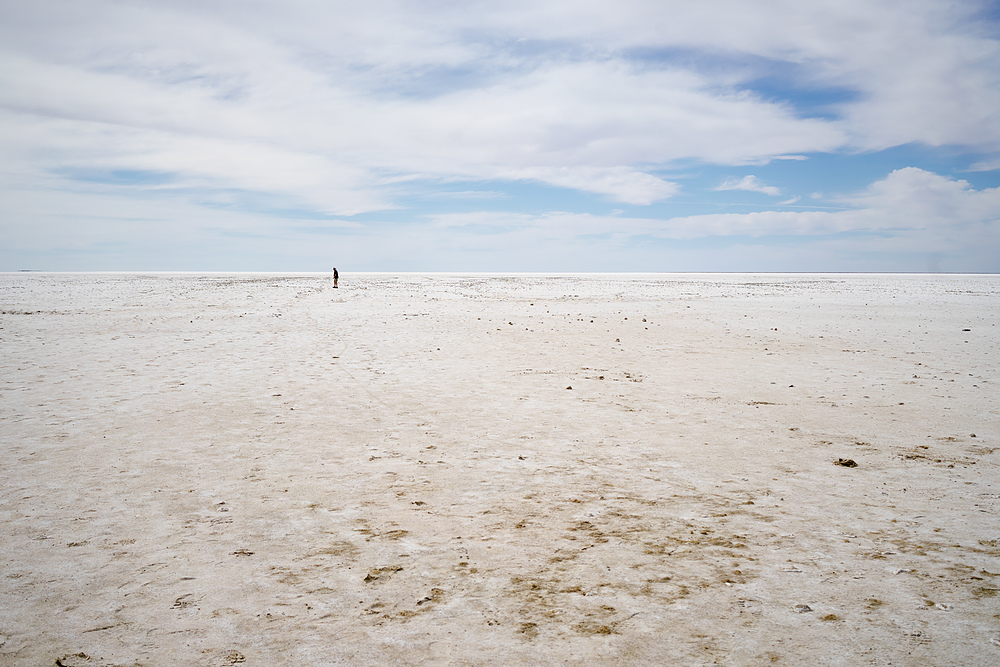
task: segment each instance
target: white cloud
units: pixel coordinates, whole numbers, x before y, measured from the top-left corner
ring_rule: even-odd
[[[1000,216],[1000,188],[990,188],[976,191],[966,180],[955,180],[917,168],[909,167],[893,171],[884,179],[873,184],[865,192],[843,200],[864,212],[864,219],[870,228],[891,228],[918,229],[972,226],[996,226]]]
[[[741,163],[792,150],[827,150],[844,141],[838,132],[819,121],[797,119],[784,108],[744,95],[722,95],[709,91],[709,82],[679,71],[646,71],[618,62],[543,65],[527,75],[490,87],[454,91],[429,99],[381,98],[329,84],[292,63],[272,62],[263,73],[242,72],[241,77],[258,79],[235,99],[198,80],[167,86],[115,72],[94,72],[12,56],[12,66],[0,73],[0,102],[17,113],[12,124],[34,123],[36,156],[47,161],[83,160],[125,168],[172,170],[227,186],[292,194],[323,210],[345,214],[387,206],[373,191],[383,174],[450,179],[532,178],[546,183],[607,195],[626,203],[649,203],[670,196],[676,187],[631,165],[662,163],[695,155],[715,162]],[[58,123],[81,123],[70,155]],[[261,183],[263,174],[275,175],[269,184]],[[282,162],[293,168],[276,170]]]
[[[323,211],[347,213],[391,206],[391,192],[378,191],[387,176],[452,179],[528,178],[602,194],[631,204],[663,200],[675,187],[648,171],[686,158],[721,164],[753,164],[848,146],[879,147],[914,141],[1000,145],[998,46],[959,7],[923,0],[901,6],[888,2],[757,2],[652,3],[647,0],[575,3],[552,0],[439,6],[386,0],[363,4],[256,1],[235,5],[177,2],[157,7],[96,0],[69,5],[43,1],[5,4],[0,15],[0,37],[5,45],[0,96],[14,134],[31,124],[35,151],[23,151],[15,171],[72,163],[169,170],[214,186],[262,190],[296,198]],[[745,83],[764,73],[769,59],[796,67],[803,82],[843,86],[863,93],[856,101],[840,104],[844,121],[800,117],[790,105],[748,92]],[[686,49],[691,55],[677,64],[633,57],[640,50]],[[68,146],[61,122],[78,121],[79,137]],[[729,66],[699,66],[701,56],[733,60]]]
[[[620,244],[642,237],[675,240],[689,240],[713,237],[796,237],[802,239],[851,233],[877,236],[885,251],[954,252],[971,249],[996,248],[1000,242],[1000,188],[975,190],[965,181],[951,179],[916,168],[905,168],[893,172],[864,191],[842,200],[850,208],[840,211],[766,211],[746,213],[692,215],[667,219],[641,218],[557,212],[536,215],[487,212],[472,214],[448,214],[433,217],[433,226],[440,228],[474,228],[533,242],[573,244],[590,235]]]
[[[552,185],[607,195],[615,201],[637,205],[646,205],[669,198],[679,190],[679,185],[648,174],[623,167],[605,168],[583,167],[529,167],[502,173],[505,178],[521,178],[537,180]]]
[[[718,191],[739,190],[759,192],[772,196],[778,196],[780,193],[780,189],[774,186],[770,186],[763,184],[755,175],[748,175],[738,180],[732,179],[728,179],[714,189]]]
[[[123,3],[112,0],[0,2],[0,192],[8,227],[74,214],[92,195],[96,210],[137,221],[106,231],[138,240],[147,221],[166,211],[215,226],[262,228],[264,216],[236,213],[236,203],[265,198],[269,206],[338,216],[389,209],[425,182],[456,184],[455,191],[500,189],[493,181],[534,181],[639,206],[670,200],[680,189],[672,174],[696,165],[748,166],[825,152],[868,150],[914,142],[973,146],[977,155],[1000,152],[1000,46],[993,23],[974,15],[986,3],[882,0],[708,0],[696,3],[667,0],[512,0],[508,2],[424,3],[384,0],[356,3],[305,0],[224,2]],[[917,170],[899,170],[847,202],[851,210],[693,216],[669,219],[560,215],[490,218],[495,237],[510,223],[514,233],[569,239],[576,228],[617,239],[786,234],[797,236],[868,230],[952,246],[995,239],[995,192]],[[121,186],[79,176],[124,171],[162,174],[155,184]],[[749,176],[719,186],[779,196],[780,189]],[[829,95],[834,102],[815,110],[797,97],[798,88]],[[996,160],[983,160],[972,169],[996,170]],[[831,193],[842,189],[835,183],[809,186]]]
[[[968,169],[969,172],[976,172],[1000,170],[1000,157],[981,161],[972,164]]]
[[[644,48],[674,48],[734,55],[747,54],[797,67],[802,80],[821,85],[841,86],[857,93],[853,100],[836,105],[846,121],[839,125],[858,147],[873,149],[913,142],[1000,147],[1000,57],[995,23],[987,23],[980,14],[990,9],[988,2],[953,3],[936,0],[915,0],[904,5],[888,0],[768,0],[749,3],[738,0],[707,0],[696,3],[625,0],[616,3],[590,2],[583,11],[577,3],[523,1],[494,10],[527,35],[585,41],[607,49]],[[725,72],[736,84],[761,72],[749,64]]]
[[[699,270],[757,271],[764,270],[924,270],[935,265],[952,271],[1000,271],[995,249],[1000,246],[1000,188],[975,190],[968,183],[917,169],[901,169],[844,200],[845,211],[808,210],[680,216],[675,218],[627,217],[617,210],[607,215],[555,211],[539,214],[493,211],[441,214],[402,222],[361,223],[336,219],[283,219],[243,212],[223,202],[206,208],[184,198],[165,198],[155,191],[146,200],[118,198],[113,192],[24,190],[0,199],[0,220],[4,222],[0,261],[11,262],[11,252],[22,253],[13,268],[58,268],[30,260],[55,244],[69,259],[58,266],[64,269],[92,269],[95,256],[111,263],[98,268],[137,269],[260,270],[263,257],[271,270],[325,270],[331,257],[347,257],[355,270],[460,270],[531,271],[632,270],[636,271]],[[23,209],[37,212],[32,225],[12,224]]]
[[[1000,235],[1000,188],[975,190],[964,180],[955,180],[916,168],[910,167],[894,171],[862,192],[840,200],[851,208],[841,211],[765,211],[742,214],[709,214],[675,218],[665,221],[657,234],[669,238],[695,238],[701,236],[746,235],[756,237],[775,235],[813,236],[853,232],[874,232],[905,235],[919,234],[928,239],[935,238],[945,230],[951,230],[956,244],[968,230],[979,230],[995,237]]]

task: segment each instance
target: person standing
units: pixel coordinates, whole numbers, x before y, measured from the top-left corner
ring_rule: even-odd
[[[338,288],[339,273],[336,267],[334,267],[333,270],[333,279],[334,283],[333,287]]]

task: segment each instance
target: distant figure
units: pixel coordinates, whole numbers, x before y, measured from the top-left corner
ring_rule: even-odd
[[[333,270],[333,279],[334,283],[333,287],[338,288],[339,273],[336,267],[334,267]]]

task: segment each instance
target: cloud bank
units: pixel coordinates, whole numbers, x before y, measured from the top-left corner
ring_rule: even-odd
[[[64,215],[58,201],[86,198],[92,214],[152,219],[171,207],[217,221],[223,208],[234,215],[226,225],[256,227],[262,219],[356,216],[403,209],[414,192],[441,186],[458,192],[531,184],[586,197],[579,201],[648,207],[678,200],[693,188],[692,174],[711,167],[736,169],[825,154],[859,154],[913,144],[972,151],[981,156],[971,170],[994,170],[1000,157],[1000,44],[984,3],[873,0],[652,2],[647,0],[568,2],[561,0],[450,3],[377,0],[368,3],[285,1],[134,3],[92,0],[69,3],[41,1],[0,5],[0,174],[6,184],[1,205],[9,238],[23,233],[10,227]],[[940,181],[902,171],[873,186],[890,190],[859,195],[850,214],[763,212],[661,217],[653,238],[684,237],[701,229],[745,229],[750,236],[852,228],[869,208],[903,224],[898,210],[914,211],[909,201],[890,211],[871,203],[903,189],[951,219],[964,219],[966,209],[946,213],[942,205],[967,206],[973,191],[948,178]],[[705,191],[738,190],[797,198],[794,188],[743,174]]]

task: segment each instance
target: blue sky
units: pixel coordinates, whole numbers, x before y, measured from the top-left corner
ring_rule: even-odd
[[[1000,272],[1000,19],[994,3],[878,0],[533,1],[479,2],[243,0],[124,3],[108,0],[0,4],[0,270],[116,270],[367,271],[919,271]]]

